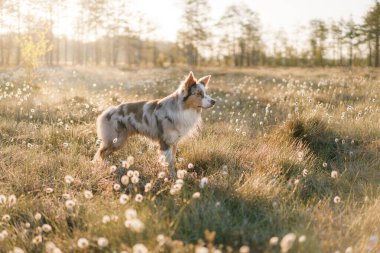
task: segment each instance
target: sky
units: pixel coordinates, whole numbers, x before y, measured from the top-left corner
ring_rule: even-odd
[[[210,17],[214,20],[218,20],[222,15],[226,7],[233,4],[244,3],[259,15],[263,29],[263,39],[269,41],[274,31],[284,30],[290,36],[298,32],[297,28],[301,26],[306,26],[310,20],[317,18],[325,20],[338,20],[342,18],[348,19],[351,15],[354,21],[361,22],[363,16],[373,4],[374,0],[209,0],[210,9]],[[175,41],[177,32],[180,27],[183,5],[182,0],[133,0],[135,8],[146,14],[149,19],[157,25],[157,38],[169,41]]]

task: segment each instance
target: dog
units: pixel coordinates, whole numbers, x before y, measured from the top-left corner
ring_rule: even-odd
[[[159,142],[161,156],[164,160],[165,164],[169,167],[170,176],[176,178],[175,161],[178,142],[184,138],[193,135],[201,125],[201,111],[214,106],[216,101],[206,94],[206,89],[210,81],[211,75],[205,76],[197,80],[191,71],[180,85],[176,91],[166,97],[157,100],[126,103],[121,104],[116,107],[112,106],[105,110],[97,119],[97,133],[98,137],[101,141],[100,146],[95,155],[93,161],[103,161],[110,154],[123,146],[131,135],[138,134],[148,137]]]

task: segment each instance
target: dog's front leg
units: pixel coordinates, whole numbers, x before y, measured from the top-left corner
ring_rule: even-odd
[[[165,142],[164,141],[160,141],[160,144],[161,156],[165,158],[165,162],[168,166],[170,175],[172,178],[175,178],[176,176],[175,161],[175,157],[173,155],[173,145],[169,145]]]

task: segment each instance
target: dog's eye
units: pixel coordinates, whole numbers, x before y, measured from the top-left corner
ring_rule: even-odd
[[[196,92],[196,96],[202,96],[202,92],[198,91]]]

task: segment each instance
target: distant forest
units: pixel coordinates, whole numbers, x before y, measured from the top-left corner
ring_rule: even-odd
[[[129,67],[164,67],[176,65],[199,65],[236,67],[271,66],[379,66],[380,34],[380,3],[375,1],[360,23],[355,23],[351,17],[337,21],[311,20],[307,27],[302,28],[303,39],[302,47],[291,43],[298,38],[291,37],[280,31],[273,36],[276,40],[269,42],[263,41],[263,28],[257,13],[244,4],[228,6],[219,20],[211,20],[208,15],[210,7],[207,0],[183,0],[183,18],[172,22],[181,22],[181,28],[178,32],[176,42],[158,41],[149,36],[156,28],[149,18],[134,11],[128,1],[114,0],[77,0],[75,8],[79,14],[73,25],[74,34],[72,38],[54,33],[54,28],[65,22],[65,17],[59,13],[69,10],[73,1],[55,0],[0,0],[0,66],[18,66],[23,63],[23,58],[38,56],[40,61],[49,66],[60,65],[99,65]],[[156,10],[168,15],[165,10]]]

